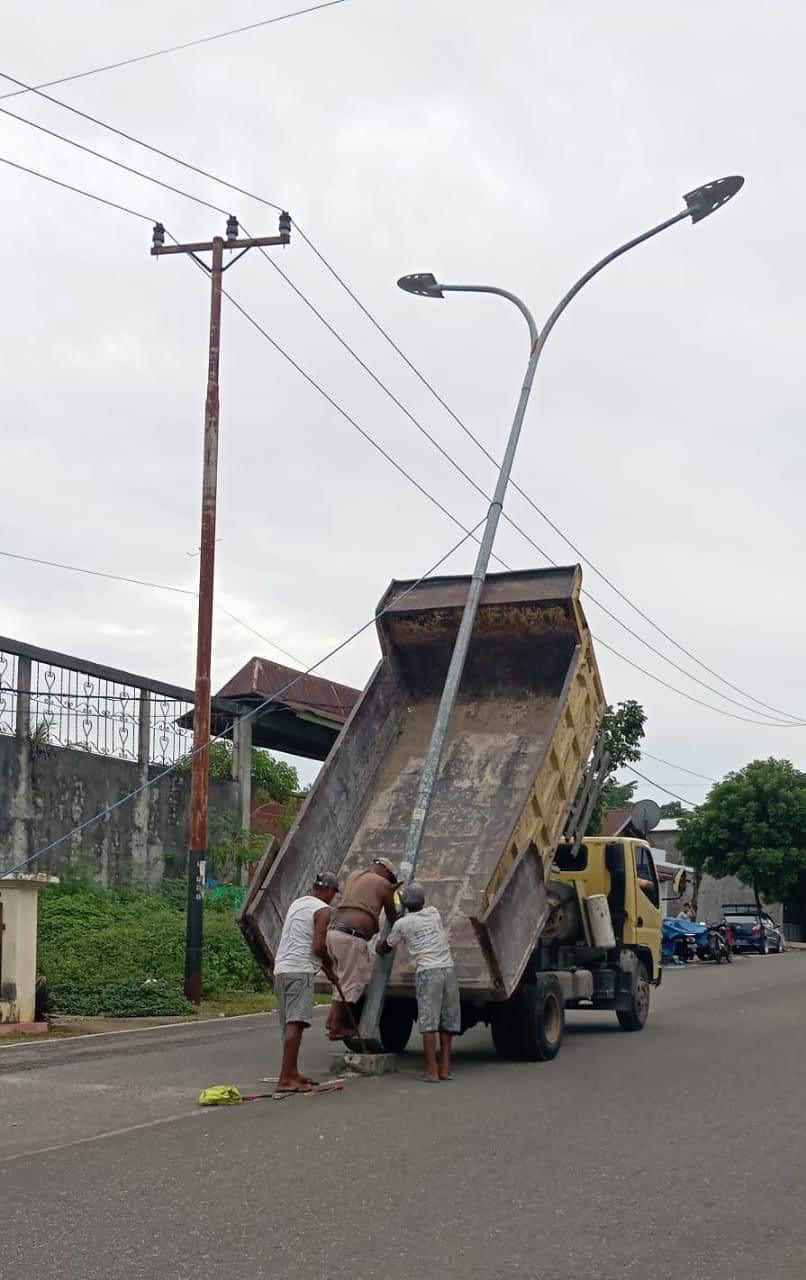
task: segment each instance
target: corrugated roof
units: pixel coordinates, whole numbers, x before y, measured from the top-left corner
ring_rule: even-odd
[[[613,809],[606,812],[603,819],[601,832],[602,836],[609,837],[620,834],[622,830],[630,820],[632,810],[629,808]]]
[[[260,700],[271,699],[277,704],[301,713],[305,712],[339,724],[344,724],[360,696],[361,691],[314,675],[305,673],[270,660],[254,657],[222,687],[217,696],[241,700],[254,699]]]

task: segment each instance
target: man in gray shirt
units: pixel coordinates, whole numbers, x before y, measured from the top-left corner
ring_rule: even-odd
[[[427,1070],[422,1078],[431,1084],[451,1079],[451,1045],[453,1035],[461,1032],[461,1014],[459,993],[451,951],[439,911],[433,906],[425,907],[425,889],[419,881],[410,881],[400,893],[406,913],[395,922],[385,940],[376,944],[376,954],[385,955],[400,942],[404,942],[414,965],[418,1008],[418,1024],[422,1035]],[[439,1063],[437,1059],[437,1033],[439,1033]]]

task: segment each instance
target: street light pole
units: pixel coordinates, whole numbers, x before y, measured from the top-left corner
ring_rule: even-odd
[[[290,219],[285,212],[280,215],[280,232],[279,236],[238,239],[238,221],[231,215],[227,223],[227,239],[217,236],[207,243],[165,245],[165,230],[161,223],[155,224],[151,255],[188,254],[210,274],[211,288],[207,386],[205,405],[196,666],[193,724],[194,728],[191,785],[184,995],[197,1006],[201,1003],[202,984],[203,912],[209,825],[209,744],[211,728],[211,673],[219,418],[219,378],[222,284],[223,273],[250,248],[258,246],[286,245],[290,238]],[[239,251],[225,268],[224,252]],[[212,253],[210,268],[198,255],[203,252]]]
[[[432,274],[423,273],[401,277],[397,284],[408,293],[431,298],[443,298],[446,292],[492,293],[513,303],[523,315],[529,331],[530,351],[525,376],[489,510],[427,752],[422,768],[399,873],[401,882],[413,878],[452,714],[456,703],[470,641],[537,364],[554,325],[580,290],[610,262],[689,216],[695,223],[720,207],[742,187],[744,179],[736,176],[714,181],[685,195],[686,208],[611,251],[578,279],[551,312],[540,334],[528,306],[517,296],[499,287],[476,285],[449,285],[438,283]],[[377,958],[365,1000],[360,1027],[361,1037],[367,1042],[379,1043],[379,1023],[394,957],[393,953]]]

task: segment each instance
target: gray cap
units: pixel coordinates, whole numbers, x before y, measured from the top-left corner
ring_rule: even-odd
[[[339,890],[339,882],[336,875],[328,871],[321,871],[315,878],[313,887],[318,888]]]
[[[408,909],[416,909],[422,907],[425,902],[425,889],[422,883],[416,880],[412,880],[405,885],[401,892],[401,900],[404,906]]]

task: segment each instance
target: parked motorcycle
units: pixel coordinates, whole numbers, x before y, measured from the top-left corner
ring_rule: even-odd
[[[732,949],[727,937],[724,925],[718,924],[716,925],[709,925],[696,937],[696,953],[699,960],[710,961],[720,964],[724,961],[730,963],[732,959]]]

